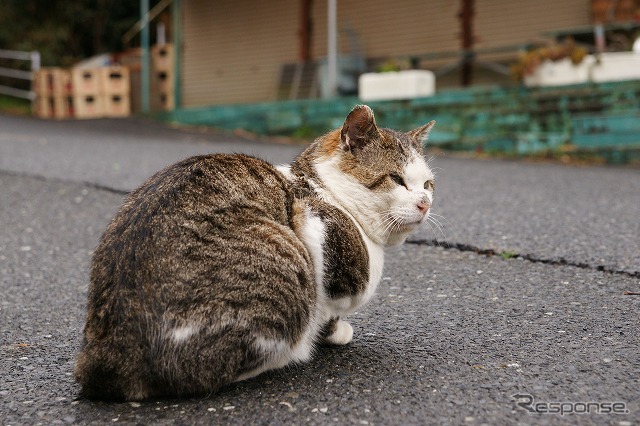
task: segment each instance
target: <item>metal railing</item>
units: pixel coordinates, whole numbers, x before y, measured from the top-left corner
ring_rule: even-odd
[[[121,38],[124,45],[128,45],[136,34],[140,32],[144,26],[144,20],[146,19],[141,19],[132,26]],[[172,0],[161,0],[147,13],[146,20],[147,23],[151,21],[157,17],[162,11],[172,3]]]
[[[30,71],[12,68],[0,67],[0,76],[7,77],[14,79],[19,79],[32,81],[35,73],[40,69],[40,53],[36,51],[27,52],[25,51],[20,51],[4,50],[0,49],[0,59],[7,59],[21,61],[26,61],[31,62]],[[9,86],[0,85],[0,94],[4,94],[10,96],[27,99],[34,100],[36,95],[33,90],[24,90]]]

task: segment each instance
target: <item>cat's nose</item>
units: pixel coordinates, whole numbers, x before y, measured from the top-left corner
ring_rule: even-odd
[[[429,210],[430,206],[430,205],[428,202],[424,201],[420,201],[417,205],[418,210],[423,214],[427,212]]]

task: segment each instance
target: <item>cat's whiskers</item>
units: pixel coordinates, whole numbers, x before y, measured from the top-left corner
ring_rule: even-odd
[[[382,224],[384,225],[383,233],[385,234],[394,232],[400,225],[399,223],[400,217],[397,216],[392,214],[392,215],[387,216],[385,220]]]
[[[430,215],[427,219],[426,222],[431,228],[434,232],[435,234],[435,230],[431,226],[432,223],[436,228],[440,233],[441,233],[443,238],[446,238],[446,233],[445,235],[444,226],[435,218]]]
[[[437,172],[443,168],[439,167],[436,167],[432,166],[432,162],[435,161],[438,156],[439,155],[433,155],[435,156],[430,156],[427,160],[426,158],[426,163],[430,169],[434,176],[434,178],[437,178]]]
[[[408,206],[404,206],[400,207],[395,207],[383,212],[384,216],[383,220],[379,225],[377,229],[378,230],[384,227],[384,232],[388,232],[390,233],[399,229],[405,224],[405,218],[411,216],[413,209]],[[441,221],[442,220],[448,223],[448,220],[443,216],[429,211],[422,223],[429,227],[430,230],[435,234],[441,234],[443,238],[446,238],[445,227]]]
[[[411,216],[414,210],[410,207],[405,206],[403,207],[395,207],[388,210],[384,213],[386,218],[383,222],[383,224],[387,223],[386,224],[384,231],[390,233],[401,230],[402,226],[411,224],[407,222],[406,218]]]
[[[377,227],[375,232],[382,230],[382,234],[389,234],[399,229],[402,224],[401,222],[402,218],[394,208],[388,210],[383,212],[383,219]]]
[[[429,220],[426,220],[425,223],[434,234],[435,234],[435,232],[434,228]],[[437,239],[436,240],[437,242]]]
[[[445,217],[439,214],[435,213],[432,211],[430,211],[430,215],[435,216],[439,218],[440,218],[448,223],[449,223],[448,219]]]
[[[450,228],[451,224],[447,218],[439,214],[432,212],[430,212],[429,218],[438,224],[440,229],[444,239],[445,237],[446,239],[446,234],[445,229]],[[441,222],[443,221],[445,222],[447,226]]]

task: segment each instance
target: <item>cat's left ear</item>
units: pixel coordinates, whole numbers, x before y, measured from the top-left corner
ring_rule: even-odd
[[[356,105],[348,115],[341,131],[341,138],[340,145],[343,150],[350,151],[361,148],[372,140],[376,139],[379,135],[379,131],[375,122],[374,114],[370,107],[363,105]]]
[[[426,141],[431,130],[437,121],[433,120],[425,125],[415,129],[407,133],[407,134],[414,142],[421,150]]]

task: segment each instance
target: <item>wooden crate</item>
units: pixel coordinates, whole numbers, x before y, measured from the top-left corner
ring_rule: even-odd
[[[159,97],[160,99],[160,103],[161,105],[163,110],[171,110],[175,109],[175,100],[173,92],[169,92],[167,93],[160,93]]]
[[[126,51],[116,54],[114,59],[116,63],[126,67],[132,71],[138,70],[139,72],[141,66],[142,48],[133,48]]]
[[[102,92],[102,81],[100,68],[73,68],[71,72],[72,87],[74,96],[85,95],[91,95],[96,96]]]
[[[73,99],[73,106],[74,116],[79,119],[90,119],[103,117],[105,113],[105,105],[104,107],[105,100],[103,95],[93,94],[74,94]]]
[[[172,44],[165,44],[163,45],[156,45],[152,47],[151,52],[151,57],[153,64],[154,69],[157,71],[166,71],[171,72],[173,69],[173,59],[174,53]]]
[[[67,119],[73,117],[73,112],[72,97],[65,95],[57,96],[37,97],[34,103],[34,112],[37,117],[45,119]]]
[[[131,99],[128,93],[123,94],[115,93],[113,94],[106,94],[104,97],[104,116],[113,118],[120,117],[128,117],[131,113]]]
[[[37,96],[33,104],[33,109],[34,113],[38,118],[49,119],[53,117],[53,106],[50,102],[50,97],[46,96]]]
[[[42,68],[35,73],[33,85],[35,93],[39,97],[62,96],[71,95],[71,77],[69,71],[61,68],[49,67],[51,68]]]
[[[73,117],[74,112],[73,107],[72,96],[63,95],[61,96],[56,96],[52,98],[51,102],[53,105],[53,118],[58,119],[67,119]]]
[[[101,81],[100,86],[104,94],[113,95],[122,95],[130,93],[131,89],[130,74],[128,67],[118,66],[112,66],[108,67],[99,68],[100,77]]]
[[[158,85],[158,91],[161,93],[173,93],[174,85],[174,81],[173,72],[169,71],[159,71],[155,73]]]

